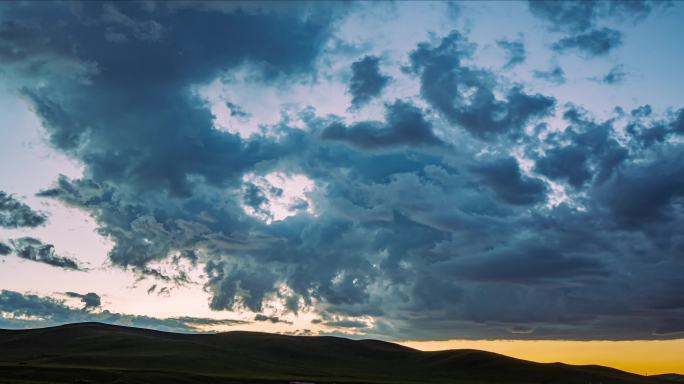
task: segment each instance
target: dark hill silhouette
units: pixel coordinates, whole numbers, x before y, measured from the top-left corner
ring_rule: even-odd
[[[425,352],[394,344],[375,340],[353,340],[336,337],[309,337],[247,332],[231,332],[215,334],[181,334],[95,323],[81,323],[48,328],[25,330],[0,330],[0,383],[24,384],[45,383],[277,383],[301,382],[334,383],[471,383],[610,384],[672,383],[669,378],[646,377],[600,366],[575,366],[558,363],[541,364],[476,350],[456,350]]]

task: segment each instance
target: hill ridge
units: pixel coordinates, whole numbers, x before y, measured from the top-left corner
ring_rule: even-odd
[[[243,331],[200,334],[178,333],[90,322],[24,330],[0,330],[0,383],[72,383],[76,380],[93,383],[235,383],[287,383],[293,381],[325,383],[494,383],[585,384],[589,382],[620,384],[672,383],[672,379],[642,376],[602,366],[578,366],[561,363],[536,363],[500,354],[472,349],[461,349],[427,352],[380,340],[368,339],[357,340],[333,336],[299,336]]]

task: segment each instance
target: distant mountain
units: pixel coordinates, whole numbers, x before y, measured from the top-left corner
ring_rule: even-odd
[[[669,378],[647,377],[599,366],[575,366],[558,363],[541,364],[476,350],[456,350],[425,352],[390,343],[372,340],[352,340],[335,337],[308,337],[246,332],[232,332],[216,334],[180,334],[94,323],[83,323],[48,328],[25,330],[0,330],[0,383],[23,384],[52,383],[168,384],[173,383],[291,383],[296,382],[319,383],[460,383],[484,384],[489,383],[590,384],[637,384],[672,383]]]

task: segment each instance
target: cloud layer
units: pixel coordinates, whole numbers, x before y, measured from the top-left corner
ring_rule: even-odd
[[[73,322],[83,322],[87,321],[157,329],[179,332],[202,332],[202,325],[235,325],[245,323],[238,320],[227,320],[183,317],[162,319],[145,316],[126,315],[107,311],[94,311],[99,305],[99,295],[92,293],[82,295],[68,291],[67,296],[85,298],[85,306],[82,310],[68,306],[63,300],[31,294],[25,294],[8,290],[0,290],[0,328],[21,328],[34,326],[38,322],[43,326],[56,325]],[[97,305],[92,301],[97,297]]]
[[[45,223],[46,219],[45,214],[35,211],[25,204],[4,192],[0,190],[0,227],[7,228],[36,227]]]
[[[51,146],[83,164],[82,178],[61,177],[38,194],[85,211],[96,220],[99,233],[113,241],[109,262],[168,284],[189,284],[184,264],[203,271],[212,310],[254,311],[254,321],[281,322],[283,315],[314,311],[319,323],[335,329],[354,329],[373,336],[434,339],[457,338],[616,339],[681,337],[684,332],[682,286],[684,210],[683,109],[654,114],[648,106],[598,117],[577,104],[566,104],[525,84],[505,78],[476,61],[478,47],[462,30],[428,38],[394,55],[381,56],[342,44],[336,34],[351,6],[261,8],[178,6],[161,2],[151,9],[137,3],[83,3],[81,8],[43,2],[29,7],[5,5],[0,43],[19,90],[41,120]],[[331,78],[341,80],[342,113],[321,113],[325,100],[283,100],[278,121],[247,137],[218,128],[211,104],[198,90],[217,82],[230,89],[238,71],[253,88],[295,89],[302,84],[320,84]],[[612,52],[622,41],[622,34],[602,26],[609,9],[644,18],[651,3],[637,2],[629,9],[620,2],[531,2],[531,13],[548,21],[561,36],[551,49],[561,52],[574,49],[593,57]],[[2,309],[18,318],[35,314],[52,322],[92,319],[181,330],[191,329],[183,319],[162,320],[98,312],[100,297],[66,293],[83,302],[84,309],[72,309],[53,299],[2,291]],[[11,243],[20,257],[73,269],[79,269],[35,239],[23,238]],[[524,45],[509,41],[500,45],[511,53],[506,65],[509,69],[525,61]],[[9,199],[15,223],[35,223],[28,208]],[[555,84],[564,82],[564,70],[558,67],[534,75]],[[349,61],[337,72],[332,62],[341,57]],[[178,267],[168,272],[157,268],[162,261]]]

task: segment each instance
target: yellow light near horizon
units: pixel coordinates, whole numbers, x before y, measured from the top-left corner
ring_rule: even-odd
[[[451,349],[478,349],[502,354],[522,359],[544,363],[557,362],[578,365],[584,365],[597,364],[644,375],[650,375],[666,373],[675,373],[684,374],[684,338],[674,340],[640,341],[559,341],[537,340],[458,340],[436,341],[401,341],[400,344],[421,350],[429,351]]]

